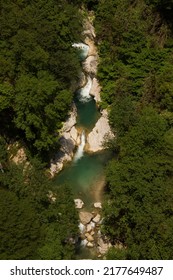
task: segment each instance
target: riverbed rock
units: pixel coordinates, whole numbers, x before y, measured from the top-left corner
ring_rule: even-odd
[[[75,147],[75,142],[71,136],[70,132],[64,132],[62,136],[60,137],[59,141],[61,145],[61,151],[62,151],[67,155],[73,156],[73,151]]]
[[[77,86],[77,88],[81,88],[84,87],[87,81],[86,76],[83,72],[81,72],[79,78],[79,82]]]
[[[88,37],[92,40],[96,37],[95,30],[94,26],[93,26],[92,22],[90,22],[87,18],[84,22],[84,29],[83,34]]]
[[[57,173],[61,171],[62,170],[65,163],[71,161],[73,157],[73,153],[75,148],[77,144],[78,137],[78,133],[75,127],[77,114],[77,110],[75,105],[73,104],[70,114],[63,126],[60,132],[60,135],[59,142],[61,146],[59,151],[55,154],[53,159],[51,159],[50,166],[50,173],[52,177]]]
[[[91,39],[88,37],[86,37],[84,41],[86,45],[87,44],[89,47],[88,56],[97,56],[98,54],[97,49],[95,45],[95,42]]]
[[[98,241],[98,246],[99,244],[98,249],[100,254],[106,254],[110,247],[112,247],[111,243],[109,243],[105,242],[102,238],[99,238]]]
[[[74,199],[75,205],[75,206],[77,209],[81,209],[83,207],[84,203],[81,199]]]
[[[94,240],[93,236],[88,233],[85,233],[85,236],[89,242],[95,241]]]
[[[101,202],[95,202],[94,205],[95,208],[100,208],[101,210],[102,206]]]
[[[93,222],[98,223],[100,220],[101,219],[101,215],[99,214],[97,214],[92,220]]]
[[[94,97],[94,100],[97,102],[95,103],[101,102],[100,91],[101,93],[101,86],[100,86],[98,81],[97,78],[94,77],[92,81],[92,86],[90,91],[90,95]]]
[[[74,140],[75,143],[75,145],[78,139],[78,132],[76,128],[74,127],[76,126],[73,126],[70,131],[70,138]]]
[[[68,117],[61,130],[61,134],[63,134],[65,132],[69,132],[76,123],[77,122],[76,117],[77,119],[77,109],[75,105],[73,103],[73,107],[72,105],[71,111]]]
[[[94,247],[94,244],[90,242],[88,242],[87,245],[87,247],[92,248]]]
[[[92,227],[91,224],[87,224],[86,229],[87,233],[88,232],[92,231]]]
[[[79,214],[79,216],[81,223],[85,225],[89,223],[93,217],[93,215],[89,212],[82,212],[82,210]]]
[[[103,110],[102,115],[91,132],[88,135],[87,139],[88,147],[88,151],[93,152],[97,152],[104,149],[104,143],[105,141],[114,137],[114,135],[111,131],[111,130],[108,119],[108,115],[106,110]]]
[[[83,63],[83,67],[86,73],[96,75],[97,71],[98,61],[97,56],[95,56],[91,55],[90,57],[89,55]]]

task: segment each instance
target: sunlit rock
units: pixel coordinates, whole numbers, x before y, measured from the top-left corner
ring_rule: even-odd
[[[111,243],[106,242],[101,238],[99,238],[98,241],[98,246],[99,244],[98,249],[100,254],[106,254],[110,247],[112,247]]]
[[[77,209],[81,209],[83,207],[84,203],[81,199],[74,199],[75,205],[75,206]]]
[[[96,56],[91,56],[87,57],[85,61],[83,63],[83,67],[86,73],[91,74],[92,74],[96,75],[97,71],[98,61]]]
[[[92,220],[94,221],[92,222],[98,223],[99,222],[101,218],[100,214],[97,214]]]
[[[93,78],[92,82],[92,86],[90,91],[90,95],[94,97],[94,99],[96,102],[97,103],[101,101],[100,92],[101,92],[101,88],[97,79],[98,78]]]
[[[79,216],[81,223],[85,225],[89,223],[93,217],[93,215],[91,213],[87,212],[82,212],[82,210],[79,214]]]
[[[95,208],[102,208],[102,206],[101,202],[95,202],[94,205]]]
[[[85,233],[85,236],[89,242],[95,241],[94,240],[93,236],[88,233]]]
[[[87,247],[92,248],[94,247],[94,244],[90,242],[88,242],[87,245]]]
[[[88,135],[87,140],[88,146],[88,150],[91,152],[96,152],[104,149],[105,148],[104,145],[105,140],[107,140],[113,138],[114,136],[111,130],[108,119],[108,115],[106,111],[107,110],[103,110],[102,115],[91,132]]]

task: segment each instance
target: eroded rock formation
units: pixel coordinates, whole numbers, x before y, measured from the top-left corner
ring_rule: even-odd
[[[77,113],[75,105],[73,103],[73,106],[69,116],[63,126],[60,133],[60,137],[59,142],[61,146],[60,150],[58,152],[51,161],[50,172],[51,176],[53,176],[60,171],[61,171],[65,163],[72,160],[73,154],[74,149],[78,142],[79,142],[77,129],[75,128]]]
[[[105,141],[114,137],[113,132],[112,134],[108,119],[108,114],[106,110],[102,110],[102,115],[91,132],[89,133],[87,138],[88,148],[87,148],[89,152],[97,152],[102,150],[106,147],[104,147],[104,143]]]

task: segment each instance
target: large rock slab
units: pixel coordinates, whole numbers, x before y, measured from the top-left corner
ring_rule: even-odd
[[[101,86],[100,86],[98,81],[97,78],[93,78],[92,82],[92,86],[90,91],[90,95],[94,97],[94,100],[97,102],[95,103],[101,102],[100,91],[101,93]]]
[[[92,23],[87,19],[86,19],[84,23],[84,29],[83,34],[87,37],[88,37],[92,40],[96,37],[95,30],[95,29]]]
[[[88,56],[84,62],[83,65],[83,67],[86,73],[96,75],[97,71],[98,61],[97,56],[95,56],[91,55],[93,56]]]
[[[95,42],[91,39],[88,37],[86,37],[84,41],[86,45],[87,43],[88,47],[89,45],[88,56],[97,56],[98,55],[96,45],[95,47]]]
[[[108,119],[108,115],[106,110],[103,110],[102,115],[91,132],[88,135],[87,139],[88,147],[88,151],[93,152],[97,152],[102,150],[106,147],[104,147],[104,143],[105,141],[114,137],[113,132],[112,134]]]
[[[77,120],[77,109],[75,105],[73,104],[71,111],[68,117],[61,130],[62,135],[64,132],[69,132],[76,123],[77,122],[76,118]]]
[[[78,141],[78,133],[76,128],[75,127],[77,115],[77,110],[75,105],[73,104],[71,111],[68,117],[61,130],[60,135],[59,142],[61,146],[60,150],[56,153],[50,163],[50,173],[52,177],[57,173],[61,171],[62,170],[65,163],[71,161],[73,157],[73,153]]]
[[[74,140],[75,144],[77,142],[78,136],[78,132],[75,126],[73,126],[70,131],[70,138]]]
[[[93,217],[93,215],[89,212],[82,212],[82,210],[79,214],[79,216],[81,223],[85,225],[89,223]]]

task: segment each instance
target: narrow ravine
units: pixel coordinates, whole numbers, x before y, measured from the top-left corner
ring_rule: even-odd
[[[79,58],[82,64],[86,82],[84,86],[77,91],[74,96],[75,107],[77,108],[76,122],[73,128],[78,135],[78,146],[72,157],[72,159],[55,178],[57,184],[62,184],[67,183],[72,189],[76,206],[79,212],[79,228],[81,235],[81,240],[79,240],[79,246],[76,255],[76,259],[89,258],[99,258],[104,251],[102,245],[106,246],[101,236],[100,227],[102,218],[101,215],[101,205],[103,192],[105,183],[104,170],[106,163],[110,157],[110,152],[104,149],[100,143],[104,135],[107,131],[107,126],[105,126],[105,120],[108,122],[106,118],[100,113],[96,101],[100,100],[100,96],[98,99],[98,82],[96,78],[97,66],[97,54],[96,47],[94,42],[93,29],[92,23],[88,21],[86,25],[90,28],[91,32],[86,38],[84,43],[75,43],[71,46],[79,50]],[[92,140],[95,141],[96,149],[92,150]],[[101,136],[95,127],[101,127]],[[96,89],[97,84],[97,98],[95,93]],[[95,136],[95,130],[98,135]],[[93,69],[93,64],[95,65]],[[68,131],[64,133],[69,133]]]

